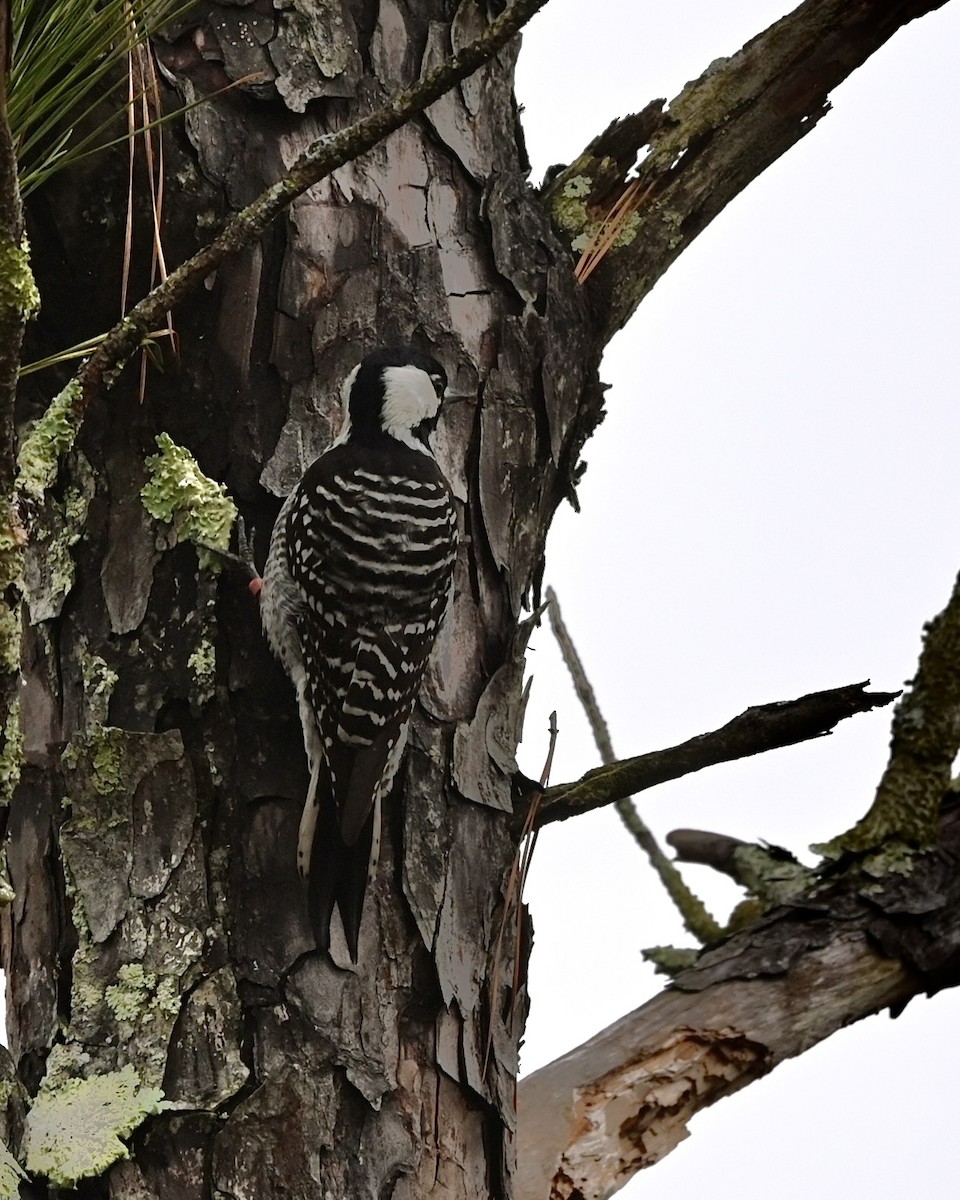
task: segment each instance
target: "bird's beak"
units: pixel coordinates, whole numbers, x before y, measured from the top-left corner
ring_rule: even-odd
[[[468,400],[477,400],[477,389],[467,390],[462,390],[450,387],[447,387],[443,394],[443,401]]]

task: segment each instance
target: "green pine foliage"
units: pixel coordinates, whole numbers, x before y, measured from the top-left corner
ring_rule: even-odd
[[[106,92],[118,89],[123,79],[122,68],[131,50],[144,43],[153,32],[192,5],[178,0],[12,0],[12,52],[7,101],[9,123],[18,154],[21,193],[25,195],[43,183],[53,172],[126,136],[110,140],[106,131],[125,103],[125,96],[117,101],[113,115],[80,135],[76,132]]]

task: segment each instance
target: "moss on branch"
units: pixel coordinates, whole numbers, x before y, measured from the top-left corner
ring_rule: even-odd
[[[869,811],[851,830],[814,849],[832,859],[848,853],[872,853],[871,869],[875,874],[905,869],[909,857],[904,851],[929,848],[936,842],[941,801],[950,786],[952,769],[960,747],[960,579],[959,575],[946,608],[925,626],[923,645],[916,674],[897,706],[893,717],[890,758]]]

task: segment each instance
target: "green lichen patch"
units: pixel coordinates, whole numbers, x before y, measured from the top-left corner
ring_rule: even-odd
[[[0,907],[12,904],[16,898],[16,894],[10,881],[9,872],[5,850],[0,850]]]
[[[214,696],[216,677],[216,661],[215,648],[212,642],[204,638],[188,658],[187,664],[193,674],[196,698],[201,705],[206,703]]]
[[[84,723],[91,731],[108,724],[110,699],[119,678],[118,673],[112,669],[102,657],[90,651],[87,640],[81,636],[78,643],[77,658],[80,668],[83,685],[84,712]]]
[[[642,957],[653,965],[656,972],[672,977],[696,964],[700,951],[694,948],[665,946],[647,948],[642,951]]]
[[[177,1018],[182,1003],[178,978],[170,975],[160,976],[154,971],[146,969],[140,962],[122,964],[117,974],[117,982],[106,987],[104,996],[107,1006],[117,1021],[155,1025],[158,1013],[167,1018]]]
[[[582,235],[589,224],[586,199],[592,190],[592,180],[584,175],[577,175],[567,181],[552,202],[551,211],[554,220],[559,227],[569,234]]]
[[[102,832],[115,828],[129,819],[130,790],[132,782],[126,755],[129,734],[121,728],[94,723],[88,731],[74,735],[61,754],[61,764],[68,780],[72,811],[71,828],[74,832]]]
[[[110,668],[104,659],[99,656],[87,653],[81,659],[81,669],[85,695],[97,697],[109,697],[119,678],[118,674]]]
[[[120,789],[124,781],[123,775],[125,748],[125,731],[115,727],[103,726],[90,736],[88,747],[92,769],[90,780],[95,791],[104,796],[112,794]]]
[[[878,893],[883,890],[885,878],[890,875],[910,875],[916,864],[920,850],[901,841],[894,840],[884,844],[879,850],[866,854],[860,865],[862,873],[876,882],[863,885],[861,891],[865,894]]]
[[[0,750],[0,806],[9,806],[14,790],[19,782],[23,758],[23,737],[20,702],[18,698],[12,705],[3,732],[3,744]]]
[[[24,319],[29,319],[36,314],[40,306],[40,297],[29,261],[29,244],[25,236],[18,245],[8,242],[0,241],[0,307],[19,314]]]
[[[48,491],[34,513],[31,538],[25,552],[24,589],[29,606],[31,623],[35,625],[58,617],[75,581],[75,567],[71,549],[84,535],[88,509],[95,490],[94,472],[85,457],[78,453],[70,466],[77,479],[77,484],[66,489],[62,500]]]
[[[0,1200],[19,1200],[20,1195],[19,1182],[27,1176],[6,1145],[0,1141]]]
[[[627,216],[620,227],[611,248],[616,249],[629,245],[635,240],[641,225],[641,217],[637,211]]]
[[[80,417],[75,405],[80,395],[80,386],[74,379],[53,400],[45,413],[35,423],[21,444],[17,457],[19,471],[15,485],[17,491],[37,501],[42,500],[44,493],[56,478],[60,458],[73,446],[80,424]]]
[[[14,673],[19,669],[22,628],[22,619],[20,605],[12,606],[0,599],[0,669],[8,673]]]
[[[19,672],[22,624],[21,607],[19,600],[23,587],[24,548],[27,538],[19,517],[15,501],[10,498],[1,510],[6,514],[6,520],[0,523],[0,670],[10,673]]]
[[[810,887],[815,877],[814,873],[782,849],[750,843],[738,846],[734,851],[737,879],[756,898],[769,905],[786,903],[798,896]]]
[[[172,976],[165,976],[159,980],[156,986],[152,1003],[154,1008],[160,1013],[167,1017],[175,1018],[179,1015],[181,1007],[181,999],[180,988],[178,979]]]
[[[594,189],[594,183],[590,176],[581,174],[568,179],[551,201],[551,212],[556,225],[571,237],[571,248],[581,254],[601,232],[603,209],[591,206],[590,199]],[[641,223],[639,214],[635,212],[625,217],[608,249],[616,249],[628,245],[635,240]],[[599,165],[604,168],[609,161],[604,158]]]
[[[219,570],[219,561],[205,546],[226,550],[237,511],[224,486],[204,475],[189,451],[173,442],[164,432],[156,438],[160,453],[147,457],[146,464],[151,478],[141,491],[141,499],[146,509],[155,519],[173,524],[178,541],[190,541],[198,545],[198,555],[201,567]]]
[[[80,1179],[101,1175],[115,1162],[129,1154],[121,1139],[127,1137],[149,1116],[160,1112],[164,1106],[162,1091],[143,1087],[133,1066],[125,1066],[122,1070],[85,1079],[70,1079],[47,1091],[43,1087],[27,1117],[24,1146],[27,1169],[32,1173],[45,1176],[57,1187],[73,1188]]]
[[[129,963],[121,966],[118,972],[118,983],[107,987],[105,993],[106,1003],[117,1020],[133,1021],[138,1017],[146,1004],[150,993],[156,986],[156,974],[148,971],[139,963]]]

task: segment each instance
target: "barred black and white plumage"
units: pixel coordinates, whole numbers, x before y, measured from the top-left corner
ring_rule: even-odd
[[[371,353],[349,376],[343,387],[344,426],[335,443],[309,468],[282,507],[274,529],[261,592],[262,618],[269,642],[296,686],[311,779],[298,840],[298,867],[308,879],[308,905],[319,949],[328,951],[333,907],[339,909],[351,958],[356,961],[365,889],[379,857],[381,805],[390,791],[402,757],[410,717],[448,601],[457,545],[456,513],[452,493],[428,445],[447,382],[441,365],[409,347]]]

